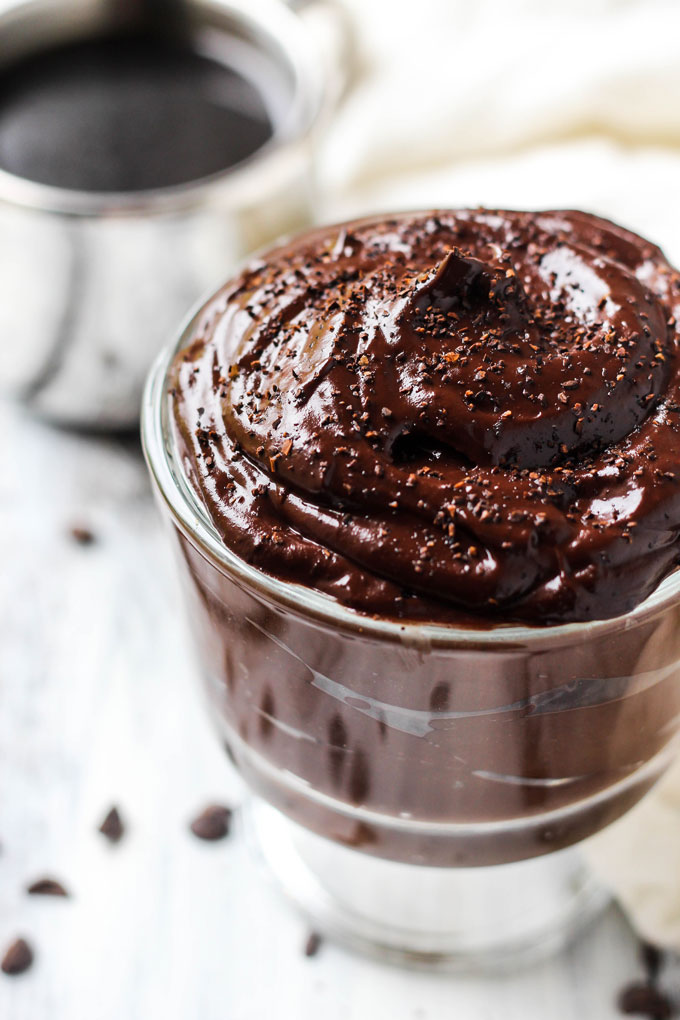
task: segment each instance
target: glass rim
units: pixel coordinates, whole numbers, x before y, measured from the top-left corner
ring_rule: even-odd
[[[175,524],[188,540],[242,588],[315,623],[354,632],[359,636],[391,640],[419,649],[458,647],[472,649],[489,646],[506,649],[574,644],[588,638],[599,638],[611,632],[636,627],[663,613],[680,598],[680,568],[676,568],[662,580],[648,597],[628,613],[603,619],[533,626],[514,622],[485,625],[480,617],[480,626],[402,620],[371,616],[346,606],[331,596],[300,583],[285,581],[247,563],[226,545],[213,524],[200,497],[191,485],[179,462],[173,431],[169,426],[170,398],[168,376],[177,353],[192,340],[198,322],[229,281],[254,259],[266,257],[283,243],[283,239],[243,260],[221,287],[200,300],[189,313],[175,339],[160,352],[150,370],[143,395],[141,429],[143,451],[152,480]],[[372,216],[332,224],[312,226],[302,234],[334,229],[379,218]],[[380,219],[413,214],[413,210],[379,215]]]
[[[218,192],[222,203],[228,190],[234,191],[234,202],[239,203],[239,190],[252,190],[252,174],[272,173],[271,163],[281,158],[307,138],[321,116],[324,106],[324,86],[321,66],[315,56],[312,44],[305,37],[305,28],[291,9],[284,4],[273,0],[257,0],[256,5],[247,0],[201,0],[200,7],[216,11],[237,22],[252,36],[251,45],[263,47],[263,42],[279,51],[279,59],[287,63],[293,79],[290,106],[280,123],[276,124],[272,137],[253,153],[233,166],[209,175],[175,185],[132,191],[93,191],[61,187],[30,179],[0,168],[0,202],[44,214],[87,217],[138,215],[172,212],[209,201]],[[0,13],[0,37],[6,21],[39,17],[39,10],[21,0],[15,0]]]

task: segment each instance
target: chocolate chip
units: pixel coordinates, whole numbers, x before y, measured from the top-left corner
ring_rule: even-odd
[[[648,1020],[669,1020],[674,1014],[673,1006],[667,996],[653,986],[643,983],[633,983],[625,988],[620,994],[618,1000],[618,1008],[623,1015],[635,1015],[644,1017]]]
[[[99,828],[99,832],[103,834],[111,843],[118,843],[122,838],[125,831],[118,809],[113,806],[106,816]]]
[[[1,968],[4,974],[13,976],[20,975],[29,969],[33,962],[34,956],[32,949],[29,945],[23,938],[19,938],[8,947],[2,960]]]
[[[227,837],[230,833],[233,813],[231,809],[218,805],[209,805],[194,819],[190,827],[193,834],[199,839],[207,841],[218,841]]]
[[[34,882],[27,887],[27,893],[30,895],[41,896],[68,897],[69,894],[62,884],[56,880],[51,878],[43,878]]]
[[[322,937],[317,932],[311,932],[308,937],[304,949],[304,955],[308,958],[312,958],[317,955],[323,943]]]
[[[70,529],[70,535],[74,542],[84,547],[90,546],[96,543],[96,536],[92,530],[82,525],[73,525]]]

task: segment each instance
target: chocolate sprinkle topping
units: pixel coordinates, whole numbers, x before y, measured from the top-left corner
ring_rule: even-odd
[[[680,350],[675,322],[680,309],[680,280],[659,249],[612,223],[580,212],[462,211],[410,214],[317,230],[255,262],[208,304],[191,343],[178,355],[169,380],[180,460],[226,545],[247,562],[275,576],[315,588],[362,612],[394,618],[459,622],[525,621],[538,624],[605,618],[629,611],[647,596],[680,559],[680,416]]]

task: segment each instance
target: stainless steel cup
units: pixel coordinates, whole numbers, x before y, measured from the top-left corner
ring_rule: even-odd
[[[275,133],[272,140],[247,161],[230,170],[184,186],[137,193],[102,194],[59,189],[0,172],[0,333],[4,345],[0,366],[0,389],[23,398],[36,413],[62,424],[106,429],[131,427],[137,422],[144,377],[155,352],[195,300],[219,281],[245,253],[305,224],[312,217],[314,144],[336,86],[305,23],[280,0],[187,0],[191,16],[199,32],[222,32],[236,40],[241,51],[257,62],[268,83],[265,96],[274,106]],[[53,45],[113,29],[122,18],[129,19],[135,5],[99,0],[9,0],[0,9],[0,61],[8,62]]]

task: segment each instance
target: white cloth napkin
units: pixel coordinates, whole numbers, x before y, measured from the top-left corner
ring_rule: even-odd
[[[611,217],[659,242],[673,261],[680,265],[680,5],[673,0],[468,0],[345,0],[355,25],[357,79],[325,143],[322,161],[323,215],[325,219],[404,208],[477,205],[524,208],[579,207]],[[592,865],[614,891],[640,933],[650,941],[680,950],[680,764],[634,811],[584,846]]]
[[[680,143],[680,61],[678,57],[680,6],[673,0],[496,0],[422,0],[408,4],[400,0],[345,0],[355,19],[359,79],[337,120],[325,154],[324,181],[337,193],[398,176],[402,178],[472,157],[500,156],[534,144],[601,133],[631,145]]]

